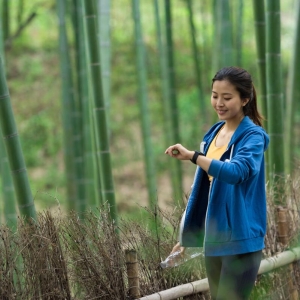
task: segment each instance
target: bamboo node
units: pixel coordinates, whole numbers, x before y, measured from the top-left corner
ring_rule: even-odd
[[[28,169],[25,168],[21,168],[19,169],[10,171],[14,174],[17,173],[27,172],[25,171]]]
[[[9,94],[5,94],[5,95],[0,96],[0,100],[3,100],[9,97]]]
[[[10,134],[2,137],[5,139],[7,139],[12,138],[18,136],[18,132],[17,132]]]
[[[33,201],[32,203],[31,201],[30,203],[22,205],[17,206],[20,208],[24,208],[29,207],[34,205]]]

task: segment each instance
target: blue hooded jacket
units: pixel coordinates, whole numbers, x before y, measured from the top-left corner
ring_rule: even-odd
[[[204,247],[205,256],[218,256],[239,254],[257,251],[264,248],[264,238],[266,231],[266,200],[264,166],[264,151],[268,148],[269,138],[263,128],[256,125],[246,116],[242,120],[231,139],[226,150],[219,160],[212,160],[208,172],[213,178],[210,184],[207,174],[203,169],[197,167],[192,188],[184,215],[181,222],[180,245],[188,247]],[[215,124],[206,134],[200,146],[200,151],[206,154],[210,144],[225,122],[221,121]]]

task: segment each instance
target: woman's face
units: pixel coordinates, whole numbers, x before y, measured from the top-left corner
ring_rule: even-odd
[[[211,103],[217,114],[220,120],[229,121],[240,121],[244,115],[243,111],[243,107],[248,103],[249,99],[241,99],[240,94],[236,89],[230,82],[226,80],[220,81],[214,81],[212,88]]]

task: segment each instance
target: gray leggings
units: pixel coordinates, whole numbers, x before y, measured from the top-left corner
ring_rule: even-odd
[[[259,251],[243,254],[223,256],[206,256],[205,259],[206,269],[210,290],[211,296],[213,300],[244,300],[249,298],[252,289],[255,283],[262,256],[262,250]]]

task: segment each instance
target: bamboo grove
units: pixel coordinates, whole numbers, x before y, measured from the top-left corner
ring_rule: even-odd
[[[258,74],[257,83],[261,110],[265,118],[264,126],[272,139],[266,156],[268,181],[275,186],[285,175],[293,173],[294,160],[297,156],[294,142],[296,133],[294,125],[298,115],[297,103],[300,97],[299,76],[300,18],[300,0],[295,0],[295,31],[288,75],[283,78],[281,54],[281,9],[279,0],[230,1],[226,0],[202,1],[185,0],[149,0],[147,3],[155,30],[152,37],[156,42],[154,47],[157,63],[157,92],[163,123],[161,144],[165,146],[179,142],[185,138],[181,128],[178,83],[179,69],[176,59],[178,52],[175,25],[179,18],[174,14],[177,4],[181,4],[188,30],[190,54],[193,66],[192,71],[197,94],[197,106],[192,109],[199,112],[199,124],[193,124],[199,143],[205,127],[215,121],[208,106],[210,80],[217,69],[230,64],[248,68],[244,55],[247,40],[255,40],[257,60],[255,66]],[[118,215],[114,176],[118,167],[113,167],[112,158],[119,154],[111,151],[114,122],[111,116],[115,113],[112,109],[112,75],[114,71],[112,44],[113,29],[112,4],[110,0],[58,0],[51,3],[56,12],[58,40],[57,51],[59,58],[61,85],[61,125],[63,129],[63,149],[65,177],[65,186],[68,202],[68,210],[75,210],[79,215],[102,204],[109,203],[112,218],[116,221]],[[6,76],[9,65],[6,61],[7,46],[12,37],[11,28],[10,1],[1,1],[0,41],[1,60],[0,75],[0,119],[2,138],[0,143],[3,214],[6,221],[11,220],[15,224],[17,214],[35,219],[35,208],[11,103]],[[141,0],[130,0],[124,11],[132,23],[131,49],[136,60],[128,62],[136,79],[136,103],[139,113],[144,172],[149,207],[154,208],[159,201],[157,180],[159,169],[153,130],[154,117],[151,113],[151,94],[148,75],[150,69],[148,37],[145,33],[145,10],[140,8],[146,3]],[[183,187],[184,171],[179,161],[172,159],[167,167],[171,187],[173,204],[181,206],[185,191]],[[254,35],[249,37],[245,31],[244,15],[250,4],[252,10],[251,25],[254,29]],[[30,15],[25,23],[20,21],[20,30],[30,25]],[[284,202],[279,196],[276,201],[284,206]],[[22,18],[22,8],[19,7],[18,18]]]

